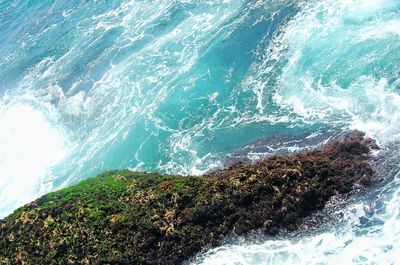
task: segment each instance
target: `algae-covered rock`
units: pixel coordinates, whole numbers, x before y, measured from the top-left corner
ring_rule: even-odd
[[[295,229],[296,222],[314,211],[323,208],[325,204],[333,195],[350,192],[356,182],[368,183],[374,173],[368,163],[368,154],[372,143],[360,137],[353,137],[341,142],[336,142],[322,150],[286,157],[271,157],[250,165],[237,164],[227,169],[204,176],[175,176],[134,172],[126,170],[105,172],[94,178],[82,182],[76,186],[51,193],[17,210],[11,215],[0,221],[0,262],[8,264],[179,264],[191,258],[204,247],[217,245],[227,235],[232,232],[241,235],[258,228],[271,235],[281,228]]]

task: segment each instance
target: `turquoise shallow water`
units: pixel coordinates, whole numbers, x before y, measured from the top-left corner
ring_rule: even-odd
[[[353,129],[361,130],[377,140],[385,150],[385,161],[391,160],[391,171],[397,172],[398,154],[396,143],[400,137],[400,2],[396,0],[257,1],[231,0],[211,1],[199,0],[117,1],[0,0],[0,141],[0,216],[4,216],[19,206],[47,192],[73,184],[104,170],[118,168],[181,174],[199,174],[211,168],[221,166],[227,158],[238,155],[254,159],[281,150],[294,151],[305,147],[317,145],[342,130]],[[307,235],[299,241],[268,239],[261,244],[250,243],[225,246],[199,257],[199,263],[212,264],[318,264],[333,263],[332,256],[346,263],[369,264],[395,264],[399,247],[398,181],[395,177],[383,187],[381,196],[376,194],[341,211],[345,212],[340,230],[324,231],[317,235]],[[364,218],[381,220],[360,228],[358,221]],[[381,206],[369,210],[364,208],[375,204]]]

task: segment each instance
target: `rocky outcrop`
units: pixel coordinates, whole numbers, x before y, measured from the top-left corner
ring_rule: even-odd
[[[275,234],[280,228],[295,229],[297,222],[314,211],[321,209],[333,195],[351,192],[355,183],[367,184],[371,182],[374,173],[368,162],[369,149],[376,146],[371,141],[355,136],[331,144],[324,149],[286,157],[271,157],[253,164],[236,164],[227,169],[203,176],[176,176],[134,172],[126,170],[105,172],[94,178],[82,182],[76,186],[51,193],[19,209],[8,217],[0,221],[0,262],[7,264],[178,264],[191,258],[204,247],[218,245],[225,236],[232,233],[242,235],[252,230],[260,230],[268,234]]]

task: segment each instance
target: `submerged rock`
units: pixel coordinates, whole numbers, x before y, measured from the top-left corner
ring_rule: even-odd
[[[72,187],[51,193],[17,210],[11,215],[0,221],[0,262],[7,264],[27,263],[35,264],[178,264],[191,258],[205,247],[218,245],[226,235],[233,233],[243,235],[252,230],[261,230],[268,234],[274,234],[281,228],[293,230],[300,219],[323,207],[332,196],[350,192],[356,183],[365,185],[371,183],[374,172],[368,162],[369,149],[376,147],[374,143],[359,136],[355,136],[331,144],[324,149],[287,157],[271,157],[250,165],[238,164],[224,170],[203,176],[176,176],[134,172],[126,170],[106,172]]]

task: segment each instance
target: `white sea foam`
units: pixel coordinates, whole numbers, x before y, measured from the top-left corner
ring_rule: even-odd
[[[45,115],[31,106],[22,103],[12,104],[13,105],[0,106],[0,177],[0,218],[16,207],[28,202],[42,194],[51,190],[52,186],[50,181],[53,176],[51,169],[54,164],[59,161],[65,156],[67,152],[65,140],[61,131],[49,123]]]
[[[397,83],[392,78],[399,80],[399,75],[395,71],[386,69],[386,65],[396,64],[398,60],[398,54],[389,52],[398,48],[399,38],[400,19],[397,12],[398,2],[386,0],[360,1],[329,1],[313,4],[287,25],[284,32],[271,47],[269,54],[288,62],[278,80],[278,87],[274,96],[275,102],[279,105],[291,111],[312,122],[321,120],[334,123],[347,118],[351,128],[364,131],[374,138],[384,141],[400,137],[400,108],[400,95],[395,91]],[[389,76],[392,80],[388,82]]]

